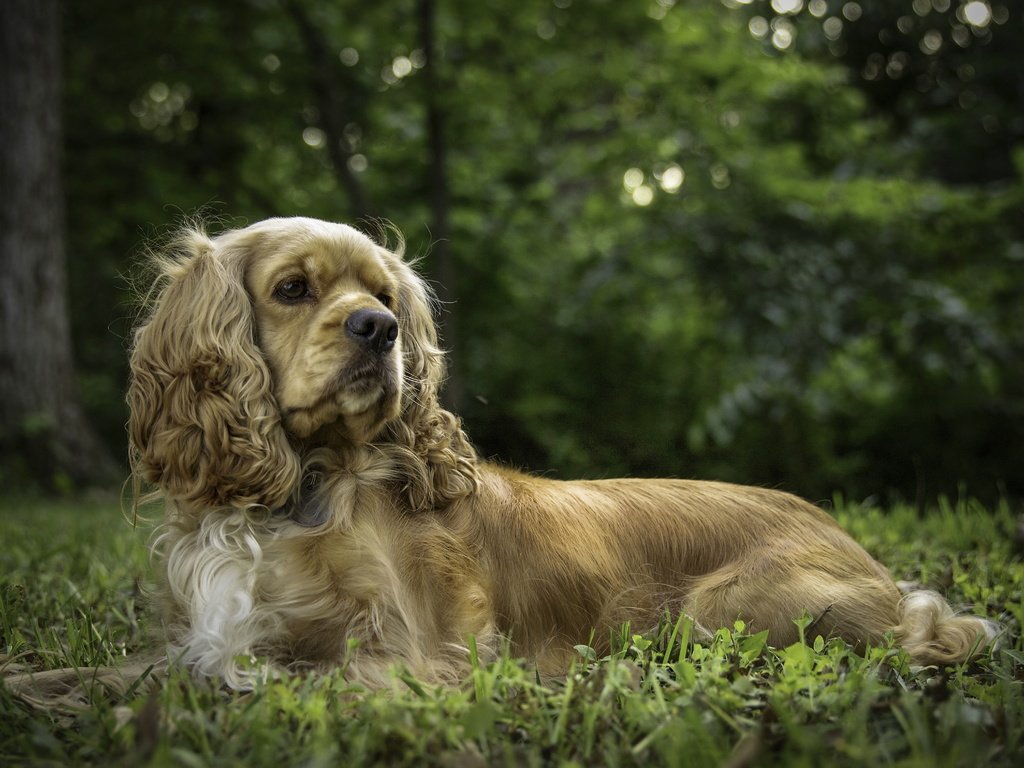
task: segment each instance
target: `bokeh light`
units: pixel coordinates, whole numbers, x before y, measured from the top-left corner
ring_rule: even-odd
[[[843,27],[843,21],[837,17],[833,16],[826,19],[822,24],[822,28],[826,38],[832,41],[838,40],[842,33]]]
[[[941,33],[937,30],[933,29],[929,29],[922,37],[920,43],[920,49],[926,54],[933,55],[939,52],[943,43],[943,38]]]
[[[786,17],[778,17],[772,22],[773,31],[771,39],[772,46],[781,51],[789,48],[793,45],[796,35],[796,28]]]
[[[800,12],[804,5],[803,0],[771,0],[771,8],[777,13],[782,14],[795,14]]]
[[[685,173],[681,166],[677,164],[671,164],[661,172],[658,182],[663,191],[672,194],[677,193],[681,188],[685,180]]]
[[[711,166],[710,170],[711,184],[717,189],[722,190],[731,185],[731,177],[729,169],[722,163],[716,163]]]
[[[350,170],[356,173],[362,173],[366,171],[368,167],[368,161],[365,155],[358,153],[353,155],[347,160],[347,165]]]
[[[192,97],[191,88],[183,83],[167,84],[161,80],[150,84],[143,94],[132,101],[129,106],[129,111],[138,121],[140,127],[147,131],[151,131],[156,139],[163,142],[170,141],[184,133],[194,130],[198,125],[198,115],[189,107]]]
[[[642,184],[633,191],[632,196],[633,202],[637,205],[643,207],[650,205],[654,197],[654,192],[653,188],[645,184]]]
[[[318,149],[323,148],[325,144],[325,134],[320,128],[309,126],[303,130],[302,137],[305,144],[311,148]]]
[[[992,19],[992,10],[988,3],[981,0],[973,0],[962,7],[962,12],[964,20],[971,25],[978,28],[983,28],[988,26]]]

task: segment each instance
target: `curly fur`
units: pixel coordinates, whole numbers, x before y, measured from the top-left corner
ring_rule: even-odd
[[[868,645],[892,631],[918,664],[965,660],[993,637],[995,626],[975,617],[955,616],[941,596],[920,592],[902,598],[888,573],[818,508],[781,492],[716,483],[664,480],[552,481],[501,468],[477,458],[456,417],[438,404],[444,369],[426,286],[403,259],[348,226],[298,218],[270,220],[211,239],[197,230],[185,233],[162,263],[163,280],[133,342],[129,397],[133,472],[166,498],[167,521],[153,547],[163,575],[163,605],[171,657],[235,687],[247,687],[258,667],[238,660],[258,656],[280,667],[346,667],[352,679],[378,686],[396,662],[431,680],[456,680],[467,668],[469,635],[485,652],[506,642],[548,674],[563,671],[575,645],[595,636],[598,647],[620,621],[653,626],[665,610],[686,612],[708,630],[742,619],[780,645],[796,639],[794,619],[806,612],[815,617],[814,631]],[[360,312],[397,323],[396,338],[372,351],[349,323]],[[298,300],[281,295],[299,280],[309,291]]]
[[[155,313],[136,333],[131,361],[131,384],[128,395],[132,468],[141,478],[165,492],[168,497],[199,508],[267,503],[275,507],[283,503],[299,479],[299,463],[280,426],[280,417],[271,389],[271,377],[255,345],[251,306],[242,281],[245,253],[216,250],[214,243],[196,231],[182,235],[162,267],[167,281]]]

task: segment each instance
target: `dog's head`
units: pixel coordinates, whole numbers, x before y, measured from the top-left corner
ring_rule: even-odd
[[[169,497],[201,508],[261,505],[274,509],[287,504],[301,481],[303,454],[313,448],[355,446],[375,441],[395,449],[405,484],[416,507],[435,506],[464,493],[468,484],[447,472],[465,470],[472,455],[456,420],[437,404],[444,368],[425,284],[400,257],[349,226],[299,218],[269,220],[211,239],[196,230],[185,233],[161,260],[162,283],[150,315],[135,333],[128,395],[134,470]]]
[[[420,359],[437,357],[436,339],[429,323],[429,311],[422,285],[400,259],[348,226],[294,219],[263,222],[226,237],[218,243],[223,255],[244,262],[244,282],[252,305],[256,339],[274,379],[274,394],[287,432],[302,440],[328,428],[355,443],[375,439],[387,422],[399,415],[404,369],[403,350],[408,346]],[[424,328],[423,320],[412,323],[412,317],[426,314],[428,335],[413,336],[411,327]],[[439,371],[410,371],[411,379],[437,378]]]

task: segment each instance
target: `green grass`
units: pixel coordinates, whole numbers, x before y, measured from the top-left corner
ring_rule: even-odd
[[[175,671],[151,693],[136,693],[112,700],[96,694],[91,708],[77,715],[33,710],[0,686],[0,765],[348,765],[697,765],[898,765],[905,766],[1020,765],[1024,754],[1024,653],[1019,636],[1024,575],[1016,520],[1006,507],[990,511],[973,504],[942,505],[923,517],[907,507],[884,511],[839,504],[838,518],[899,579],[915,580],[1006,624],[1011,634],[1002,649],[966,667],[912,669],[900,650],[882,646],[858,656],[840,642],[807,637],[806,643],[776,650],[740,626],[720,630],[712,642],[696,643],[688,622],[668,617],[657,633],[642,636],[622,627],[612,657],[599,659],[584,645],[575,668],[561,683],[543,685],[527,664],[507,658],[475,669],[459,688],[439,690],[398,671],[392,690],[370,694],[347,683],[341,673],[276,680],[249,694],[234,693]],[[147,579],[146,531],[130,528],[115,502],[0,502],[0,654],[35,669],[108,664],[147,647],[152,622],[139,587]]]

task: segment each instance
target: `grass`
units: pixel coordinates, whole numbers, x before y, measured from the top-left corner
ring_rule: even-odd
[[[1018,630],[1024,619],[1024,568],[1016,519],[1005,505],[993,510],[969,503],[940,505],[921,518],[912,508],[882,510],[838,504],[838,519],[900,578],[942,590],[953,602],[1002,621],[1010,632],[1003,648],[967,666],[915,669],[898,648],[878,647],[858,656],[840,642],[811,637],[788,648],[772,648],[741,625],[720,630],[711,642],[696,642],[686,618],[667,617],[657,632],[643,635],[621,627],[611,657],[597,658],[588,646],[579,646],[579,660],[563,682],[542,685],[529,665],[506,657],[491,665],[478,664],[459,688],[442,689],[425,685],[399,670],[390,691],[369,693],[347,683],[342,673],[270,681],[253,693],[234,693],[175,671],[153,690],[110,699],[97,693],[90,708],[76,715],[31,709],[0,685],[0,764],[204,766],[437,765],[469,768],[485,765],[731,766],[786,765],[1013,766],[1024,760],[1024,655]],[[150,617],[140,587],[147,578],[146,531],[132,529],[121,517],[116,502],[6,501],[0,503],[0,655],[35,669],[109,664],[149,646]]]

